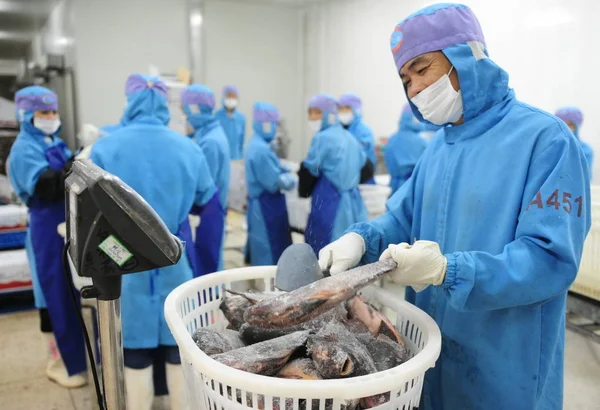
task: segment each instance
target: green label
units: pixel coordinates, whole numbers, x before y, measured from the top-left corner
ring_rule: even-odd
[[[110,235],[97,247],[102,251],[112,260],[118,265],[121,266],[127,262],[133,255],[114,235]]]

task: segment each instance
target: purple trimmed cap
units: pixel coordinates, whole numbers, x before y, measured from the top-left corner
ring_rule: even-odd
[[[578,108],[571,106],[563,107],[558,110],[555,115],[562,120],[566,122],[567,121],[573,122],[577,127],[580,127],[583,121],[583,113]]]
[[[341,96],[339,102],[339,106],[347,106],[357,110],[360,110],[362,107],[362,102],[360,98],[360,97],[355,94],[349,93],[348,93]]]
[[[46,88],[39,86],[29,86],[17,91],[15,95],[15,103],[17,110],[21,110],[33,112],[35,111],[58,110],[58,99],[56,94],[52,91]]]
[[[253,121],[262,122],[278,122],[280,119],[280,115],[278,109],[273,105],[269,103],[265,102],[255,102],[253,109]]]
[[[204,107],[208,107],[213,110],[216,104],[215,97],[214,93],[207,87],[203,85],[193,84],[185,88],[182,93],[181,100],[182,105],[198,105]]]
[[[222,91],[222,95],[225,96],[230,93],[232,93],[239,97],[239,92],[237,87],[233,85],[227,85],[225,86],[224,86]]]
[[[472,10],[463,4],[443,3],[426,7],[409,16],[396,26],[391,36],[390,43],[397,70],[399,71],[406,62],[420,55],[430,52],[439,51],[451,46],[472,41],[479,42],[485,46],[485,40],[479,23]]]
[[[160,95],[166,98],[167,96],[167,86],[158,77],[138,74],[133,74],[128,77],[125,86],[125,95],[127,96],[144,90],[151,89],[155,91]]]
[[[312,97],[309,101],[308,108],[313,108],[320,109],[324,113],[328,114],[333,113],[331,114],[336,114],[338,110],[338,104],[336,100],[333,96],[326,94],[319,94]]]

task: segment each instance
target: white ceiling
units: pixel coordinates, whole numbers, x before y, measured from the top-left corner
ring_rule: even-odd
[[[25,57],[28,51],[29,45],[35,34],[38,31],[43,27],[51,11],[59,0],[0,0],[0,59],[19,59]]]

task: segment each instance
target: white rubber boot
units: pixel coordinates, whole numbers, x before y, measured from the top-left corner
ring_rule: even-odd
[[[134,369],[126,367],[124,368],[125,380],[127,410],[151,410],[153,402],[154,396],[153,371],[153,366],[142,369]]]
[[[56,344],[54,335],[50,332],[43,332],[42,335],[44,345],[48,353],[48,361],[46,369],[46,374],[49,379],[63,387],[68,388],[78,388],[87,385],[87,373],[81,373],[73,376],[69,376]]]
[[[166,363],[166,372],[169,395],[171,406],[171,410],[188,410],[185,386],[185,381],[181,364],[177,365]]]

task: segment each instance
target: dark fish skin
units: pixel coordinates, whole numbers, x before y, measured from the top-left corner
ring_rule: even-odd
[[[245,321],[252,325],[265,328],[282,327],[290,327],[307,321],[318,316],[350,298],[360,289],[370,284],[397,266],[396,262],[391,259],[387,259],[372,264],[359,267],[337,275],[325,278],[275,298],[258,302],[246,310],[244,316]]]
[[[300,331],[274,339],[224,353],[212,356],[213,359],[221,363],[239,370],[245,371],[250,373],[266,375],[275,375],[288,361],[294,352],[305,345],[310,334],[310,331]]]
[[[295,326],[280,328],[264,328],[251,325],[247,323],[243,324],[239,330],[241,338],[248,344],[252,344],[267,340],[273,339],[284,335],[303,330],[307,330],[318,331],[328,323],[333,322],[341,322],[347,320],[347,311],[343,305],[339,305],[334,308],[313,319]]]
[[[404,343],[401,336],[395,327],[387,317],[372,306],[361,296],[355,296],[347,301],[346,306],[348,310],[349,318],[361,321],[368,329],[371,334],[375,337],[381,334],[383,334],[400,344],[404,345]]]
[[[220,305],[220,309],[229,323],[229,326],[234,330],[239,330],[244,322],[243,316],[246,309],[252,305],[247,299],[242,296],[236,295],[232,296],[226,296],[222,301]]]
[[[378,372],[375,364],[367,348],[341,323],[329,323],[317,333],[310,336],[307,346],[316,368],[323,378],[327,379],[360,376]]]
[[[356,338],[367,348],[373,360],[378,371],[384,371],[397,366],[405,362],[408,358],[408,354],[405,346],[394,341],[385,335],[379,335],[376,339],[369,333],[356,335]]]
[[[192,336],[192,338],[198,347],[206,354],[210,356],[227,352],[236,349],[245,347],[245,344],[240,337],[237,331],[226,329],[222,331],[217,331],[211,328],[199,328]]]
[[[367,327],[360,321],[356,319],[348,319],[342,322],[344,323],[344,324],[348,330],[352,333],[356,335],[359,335],[365,333],[370,333]]]

